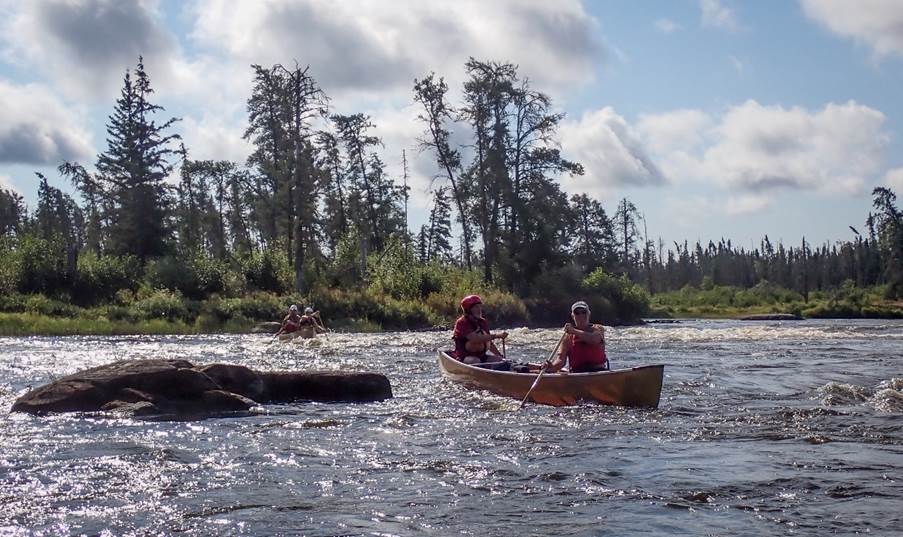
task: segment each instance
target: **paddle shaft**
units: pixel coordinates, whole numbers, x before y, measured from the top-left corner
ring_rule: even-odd
[[[564,332],[556,345],[552,350],[549,356],[543,365],[533,384],[531,386],[521,403],[519,408],[523,408],[525,404],[532,392],[537,386],[550,363],[552,358],[568,334]]]
[[[319,311],[316,311],[314,315],[319,322],[322,328],[327,340],[328,340],[328,329],[326,328]]]

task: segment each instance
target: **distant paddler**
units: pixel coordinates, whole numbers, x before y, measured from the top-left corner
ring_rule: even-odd
[[[302,324],[302,318],[300,314],[297,305],[291,304],[288,313],[283,319],[281,327],[274,337],[274,342],[276,338],[285,339],[289,339],[296,336]]]
[[[326,331],[325,327],[321,324],[319,311],[315,311],[312,307],[309,306],[305,308],[304,313],[300,319],[300,332],[299,336],[307,339],[315,337],[317,333],[325,333]]]

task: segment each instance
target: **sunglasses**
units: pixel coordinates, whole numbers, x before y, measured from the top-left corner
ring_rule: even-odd
[[[576,309],[572,312],[576,315],[583,315],[588,313],[589,312],[585,309]]]

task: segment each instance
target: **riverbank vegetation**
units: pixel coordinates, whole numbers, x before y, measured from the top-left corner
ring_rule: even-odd
[[[903,222],[893,191],[879,187],[862,235],[854,227],[855,241],[788,247],[764,237],[758,248],[740,249],[727,240],[670,247],[650,239],[640,210],[625,197],[610,216],[601,201],[584,194],[568,197],[559,186],[561,177],[585,173],[581,164],[563,158],[557,134],[563,114],[510,63],[470,60],[464,67],[466,78],[459,103],[452,103],[443,77],[428,72],[412,86],[411,103],[419,111],[420,149],[434,159],[436,176],[428,221],[416,232],[408,230],[407,156],[400,177],[391,176],[383,160],[386,152],[368,115],[330,109],[328,97],[307,68],[252,65],[253,89],[247,101],[248,127],[244,135],[254,149],[245,163],[193,159],[177,133],[178,118],[159,118],[164,109],[155,105],[149,77],[140,58],[136,70],[127,72],[108,124],[108,146],[91,167],[75,162],[60,163],[59,175],[74,186],[75,198],[38,173],[37,206],[30,211],[16,191],[0,190],[0,334],[61,333],[132,333],[245,331],[259,321],[280,319],[291,302],[318,308],[332,328],[369,329],[421,328],[452,323],[461,296],[480,292],[493,325],[558,325],[566,320],[569,303],[578,297],[588,300],[598,321],[629,324],[649,315],[726,315],[746,310],[792,311],[811,316],[883,316],[903,294]]]

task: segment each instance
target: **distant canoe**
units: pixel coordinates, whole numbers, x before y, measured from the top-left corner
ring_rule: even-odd
[[[604,404],[620,406],[658,408],[663,380],[663,365],[651,365],[628,369],[588,373],[565,373],[545,374],[530,396],[530,400],[537,403],[558,406],[573,405],[580,401],[594,401]],[[447,378],[474,387],[487,390],[500,395],[523,399],[536,379],[536,373],[520,373],[509,371],[496,371],[465,364],[452,358],[445,351],[438,351],[440,369]]]

